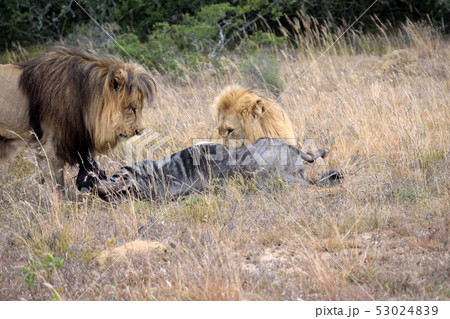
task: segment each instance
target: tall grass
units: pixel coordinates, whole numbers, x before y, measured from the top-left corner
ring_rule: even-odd
[[[129,200],[119,204],[106,203],[93,196],[81,197],[76,201],[61,199],[49,185],[39,185],[30,176],[34,169],[19,157],[0,164],[0,268],[0,299],[48,300],[52,299],[133,300],[372,300],[425,300],[450,299],[448,268],[450,257],[448,250],[449,164],[449,42],[426,25],[408,23],[396,34],[388,32],[389,27],[381,25],[378,35],[364,35],[352,30],[318,60],[319,55],[336,40],[342,30],[330,31],[331,26],[319,26],[314,20],[301,16],[291,21],[296,32],[285,33],[289,39],[283,48],[272,49],[281,66],[279,75],[287,90],[279,98],[291,118],[300,140],[332,148],[332,153],[326,167],[308,165],[309,176],[315,177],[330,166],[344,171],[345,181],[339,186],[324,188],[287,185],[273,191],[261,190],[243,181],[231,181],[221,190],[209,191],[172,201],[144,202]],[[246,76],[239,67],[241,56],[231,54],[216,65],[210,65],[194,73],[188,70],[178,80],[164,74],[157,77],[160,88],[154,106],[146,111],[148,127],[168,138],[153,156],[160,159],[169,150],[175,152],[191,145],[193,139],[210,137],[215,126],[211,104],[222,88],[229,83],[242,83]],[[96,259],[102,251],[137,239],[160,242],[172,248],[166,259],[151,253],[133,256],[132,251],[105,272]],[[31,289],[20,271],[35,260],[44,263],[46,253],[64,260],[64,265],[48,273],[40,270]],[[100,159],[110,175],[117,167],[120,154]],[[408,57],[405,61],[396,59],[399,48]],[[73,180],[76,170],[68,170],[66,180]]]

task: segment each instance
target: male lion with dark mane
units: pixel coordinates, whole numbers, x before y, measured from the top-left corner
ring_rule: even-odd
[[[237,146],[243,146],[245,139],[252,143],[262,137],[267,137],[281,139],[286,143],[293,146],[297,145],[296,137],[294,132],[292,123],[286,113],[277,102],[252,90],[233,85],[226,87],[215,101],[215,106],[217,122],[217,132],[227,145],[233,140]]]
[[[39,166],[46,177],[53,177],[59,187],[64,187],[63,169],[65,164],[74,165],[79,163],[80,171],[77,181],[78,188],[87,187],[93,182],[88,172],[100,173],[93,159],[94,153],[103,153],[112,148],[123,138],[128,138],[140,133],[143,129],[142,112],[144,106],[150,103],[155,91],[154,81],[142,67],[132,63],[127,63],[116,57],[105,57],[92,54],[77,48],[66,46],[58,46],[50,51],[32,60],[15,64],[0,65],[0,85],[2,89],[0,96],[0,158],[11,154],[13,150],[19,146],[28,145],[35,151]]]

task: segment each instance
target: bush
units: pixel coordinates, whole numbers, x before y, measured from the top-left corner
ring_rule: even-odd
[[[264,32],[258,30],[253,34],[249,37],[247,41],[254,46],[258,48],[280,48],[284,45],[286,44],[286,39],[282,37],[276,35],[272,33]]]
[[[117,39],[117,43],[109,47],[108,51],[111,53],[117,53],[121,51],[133,59],[140,64],[156,70],[161,73],[181,71],[180,65],[194,65],[200,63],[203,59],[188,50],[181,51],[176,42],[177,38],[167,36],[167,32],[173,32],[167,23],[162,23],[147,42],[141,43],[136,34],[128,33],[121,36]]]
[[[146,41],[141,43],[137,35],[132,33],[128,33],[121,36],[117,39],[118,44],[112,45],[109,49],[110,52],[115,52],[123,48],[129,54],[140,63],[156,69],[162,73],[179,70],[181,64],[186,68],[194,67],[204,62],[207,57],[213,58],[221,52],[228,42],[225,35],[229,33],[233,26],[222,23],[228,15],[236,13],[236,8],[232,7],[227,3],[215,5],[207,6],[198,11],[195,16],[184,14],[179,24],[175,24],[171,25],[166,22],[156,24],[152,34]]]
[[[117,42],[109,47],[108,50],[111,53],[124,55],[123,54],[129,55],[133,59],[140,64],[145,65],[149,65],[152,60],[152,56],[146,44],[140,42],[136,34],[130,33],[125,33],[117,38]]]
[[[353,0],[346,1],[344,6],[341,1],[305,0],[298,1],[238,0],[176,0],[168,1],[122,0],[79,0],[78,3],[52,0],[0,0],[0,48],[6,48],[15,42],[25,45],[60,40],[84,24],[92,22],[90,16],[102,25],[108,23],[117,25],[126,33],[135,33],[142,42],[157,29],[159,24],[166,23],[171,26],[181,24],[188,28],[183,30],[187,40],[193,35],[195,40],[205,39],[214,57],[214,48],[219,44],[218,49],[222,49],[223,45],[231,43],[238,44],[244,33],[252,34],[257,29],[266,29],[278,30],[280,24],[289,29],[289,20],[295,17],[298,11],[315,18],[322,24],[327,21],[333,27],[338,28],[349,24],[359,16],[372,4],[372,0],[357,1]],[[448,32],[448,18],[450,14],[450,2],[443,0],[392,0],[379,0],[355,27],[364,31],[377,30],[372,17],[376,14],[384,24],[399,25],[409,19],[413,21],[429,20],[444,32]],[[202,47],[205,42],[192,42],[193,46]],[[189,25],[189,20],[194,25]]]

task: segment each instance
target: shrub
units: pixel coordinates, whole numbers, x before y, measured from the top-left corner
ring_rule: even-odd
[[[195,16],[184,14],[179,24],[175,24],[171,25],[166,22],[156,24],[153,32],[146,42],[141,43],[137,35],[132,33],[128,33],[119,37],[117,41],[119,45],[115,44],[111,46],[109,50],[114,52],[122,48],[132,57],[140,63],[156,69],[163,73],[171,71],[181,70],[180,65],[188,68],[197,66],[205,61],[207,56],[214,57],[226,46],[227,42],[225,35],[233,27],[222,23],[227,15],[236,13],[236,8],[232,7],[227,3],[214,5],[207,6],[199,10]]]
[[[252,50],[252,51],[265,48],[267,49],[271,48],[274,49],[278,49],[282,47],[282,46],[286,44],[286,39],[282,37],[274,35],[273,33],[263,32],[259,30],[253,34],[246,39],[243,44],[244,48]]]

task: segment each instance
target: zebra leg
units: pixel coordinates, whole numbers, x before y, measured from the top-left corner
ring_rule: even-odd
[[[331,149],[325,148],[321,148],[313,152],[309,152],[305,153],[301,151],[300,152],[302,159],[310,163],[314,162],[316,159],[320,158],[324,158],[329,154],[330,150]]]

